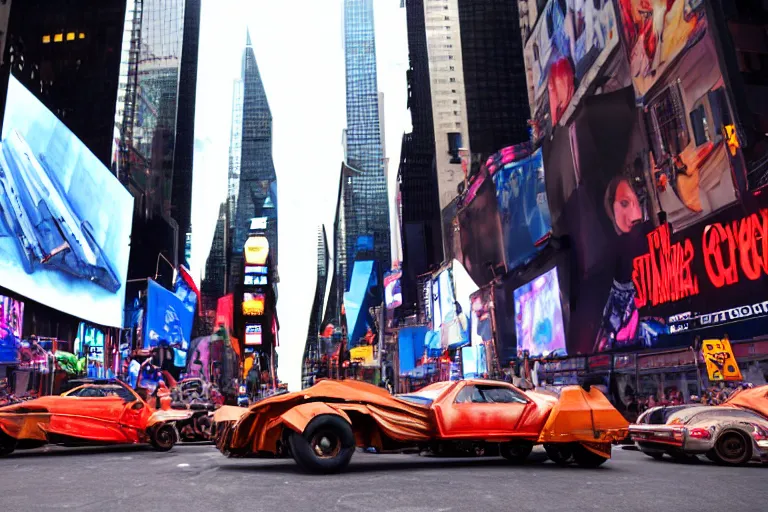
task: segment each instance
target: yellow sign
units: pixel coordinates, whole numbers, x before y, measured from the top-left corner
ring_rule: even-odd
[[[720,340],[704,340],[702,343],[702,351],[710,381],[742,381],[742,376],[728,339]]]
[[[267,261],[267,257],[269,252],[269,243],[267,238],[262,236],[255,236],[247,239],[244,249],[246,263],[250,265],[265,265]]]
[[[360,363],[364,365],[370,365],[374,362],[373,353],[373,345],[365,345],[363,346],[357,347],[350,349],[350,359],[352,362],[356,362]]]
[[[731,156],[736,156],[737,151],[740,145],[737,135],[735,126],[732,124],[724,126],[726,138],[726,142],[730,150]]]
[[[245,292],[242,304],[242,311],[245,316],[259,316],[264,314],[265,306],[265,295],[257,293],[254,294]]]

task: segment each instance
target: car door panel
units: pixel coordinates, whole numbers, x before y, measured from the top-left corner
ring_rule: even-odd
[[[120,426],[120,418],[125,404],[123,400],[117,397],[57,397],[56,401],[51,409],[52,416],[47,431],[49,435],[60,436],[65,438],[82,439],[92,442],[117,443],[131,442],[129,437]]]
[[[518,427],[528,408],[536,406],[529,401],[523,401],[519,403],[481,403],[476,400],[484,399],[474,390],[470,390],[475,386],[467,385],[453,393],[434,407],[439,427],[440,436],[444,439],[482,439],[515,437],[531,433],[518,431]],[[462,402],[468,398],[476,401]]]

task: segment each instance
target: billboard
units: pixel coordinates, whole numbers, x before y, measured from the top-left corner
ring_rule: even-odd
[[[194,316],[194,311],[190,311],[182,301],[173,293],[152,280],[149,279],[147,293],[147,306],[146,310],[144,348],[156,347],[163,341],[167,342],[169,346],[179,351],[184,352],[188,349],[191,338],[191,333]]]
[[[630,62],[630,72],[634,86],[639,97],[644,97],[667,69],[673,65],[676,57],[695,44],[703,37],[707,31],[703,0],[665,0],[661,1],[635,0],[618,0],[623,33]]]
[[[133,198],[111,173],[64,124],[12,76],[9,82],[0,154],[0,285],[53,308],[97,324],[122,328],[126,278],[132,218]]]
[[[233,294],[228,294],[218,299],[216,313],[216,324],[214,329],[217,330],[222,326],[228,334],[232,332],[233,327],[234,305],[234,298]]]
[[[242,314],[246,316],[259,316],[264,314],[265,310],[265,294],[261,293],[244,293],[242,304]]]
[[[246,265],[244,273],[244,286],[266,286],[268,283],[268,267],[263,265]]]
[[[458,219],[461,243],[461,263],[475,282],[481,286],[491,281],[494,277],[494,273],[504,274],[504,249],[502,245],[501,228],[496,197],[496,189],[491,179],[484,179],[478,188],[473,200],[458,212]]]
[[[269,242],[267,238],[263,236],[250,236],[246,241],[244,248],[244,254],[246,265],[256,265],[261,266],[266,265],[269,252]]]
[[[587,92],[614,49],[618,46],[619,36],[613,0],[550,0],[544,8],[524,50],[524,56],[529,74],[529,100],[533,118],[551,126],[568,121],[581,99]]]
[[[542,153],[540,149],[532,154],[524,156],[516,160],[506,161],[503,150],[489,160],[495,170],[492,176],[495,187],[507,268],[511,270],[530,261],[544,245],[551,233],[551,218],[547,201]]]
[[[403,301],[401,283],[402,271],[397,271],[389,272],[384,277],[385,302],[387,309],[391,310],[401,306]]]
[[[16,363],[19,359],[19,353],[22,336],[24,306],[24,302],[0,295],[0,363]]]
[[[251,346],[262,345],[262,324],[247,324],[245,328],[245,345]]]
[[[557,269],[554,268],[523,286],[516,289],[514,293],[516,334],[518,351],[519,356],[526,350],[533,357],[566,356],[565,333]]]

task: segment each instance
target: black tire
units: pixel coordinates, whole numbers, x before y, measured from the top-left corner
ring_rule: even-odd
[[[522,464],[527,460],[533,448],[533,444],[526,442],[511,442],[507,443],[503,443],[499,445],[499,451],[501,456],[507,460],[515,464]]]
[[[568,443],[545,443],[543,446],[550,460],[561,466],[567,466],[574,462],[573,451],[573,446]]]
[[[580,444],[575,444],[573,447],[573,455],[577,465],[584,468],[596,468],[600,466],[608,460],[607,458],[600,456],[589,450]]]
[[[169,424],[163,424],[155,429],[150,437],[150,443],[156,451],[165,452],[171,450],[178,440],[177,432],[173,425]]]
[[[334,415],[320,415],[313,419],[305,429],[303,435],[292,431],[289,436],[289,443],[293,457],[300,468],[309,473],[322,474],[338,473],[347,467],[355,450],[355,437],[350,424],[341,417]]]
[[[751,459],[752,453],[752,448],[751,444],[745,435],[740,432],[733,430],[722,432],[715,443],[714,452],[714,457],[719,464],[726,465],[741,465],[746,463]]]
[[[13,453],[16,447],[16,440],[10,436],[6,434],[0,429],[0,457],[4,457]]]

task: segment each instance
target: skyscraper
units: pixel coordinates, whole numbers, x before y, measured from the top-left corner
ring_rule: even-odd
[[[232,233],[230,277],[230,288],[240,281],[243,258],[243,250],[253,218],[267,218],[266,235],[269,243],[273,269],[277,268],[278,263],[277,216],[277,183],[275,170],[272,158],[272,117],[264,86],[258,67],[249,33],[247,33],[241,73],[242,87],[242,113],[233,112],[233,120],[242,115],[242,125],[239,139],[240,145],[239,176],[236,172],[234,158],[230,174],[230,190],[237,190],[237,195],[229,199],[234,202],[234,218],[230,220]],[[236,84],[235,97],[235,112],[239,107]],[[236,127],[233,127],[233,140],[235,133]]]
[[[416,276],[426,273],[431,265],[439,265],[442,260],[440,209],[435,153],[435,138],[430,77],[430,66],[424,0],[405,0],[408,35],[409,57],[410,66],[407,72],[408,98],[407,105],[411,116],[412,132],[403,135],[398,179],[401,196],[401,216],[403,243],[403,310],[407,310],[417,302],[416,287]],[[443,164],[450,163],[443,157]]]
[[[463,73],[470,142],[469,146],[473,154],[480,155],[481,160],[500,149],[529,140],[528,123],[530,116],[528,101],[522,38],[518,37],[520,26],[517,2],[503,0],[458,0],[458,11],[463,59]]]
[[[227,241],[227,207],[226,203],[222,203],[219,210],[219,214],[215,229],[210,251],[206,262],[204,279],[201,284],[201,292],[204,297],[210,297],[213,302],[215,310],[215,301],[220,297],[226,294],[226,279]]]
[[[424,0],[420,2],[410,2],[409,10],[414,11],[421,5],[423,20],[420,28],[426,35],[429,75],[431,90],[431,109],[433,120],[435,155],[439,188],[440,209],[444,209],[457,194],[457,187],[464,179],[459,152],[460,148],[471,148],[464,79],[464,64],[461,35],[459,23],[458,0]],[[415,28],[412,21],[408,32]],[[411,17],[416,16],[412,11]]]
[[[339,284],[348,287],[351,264],[362,250],[373,254],[366,257],[377,261],[379,275],[391,265],[389,215],[385,157],[383,153],[377,77],[373,0],[344,0],[344,41],[346,80],[346,103],[347,123],[345,149],[346,164],[357,172],[343,173],[346,207],[343,222],[345,234],[344,248],[346,260],[337,254],[337,260],[341,262]]]
[[[304,352],[302,378],[302,388],[307,387],[314,362],[318,360],[322,350],[319,344],[319,337],[323,316],[330,257],[325,227],[321,225],[318,229],[317,250],[317,280],[314,300],[310,316],[306,343]]]

